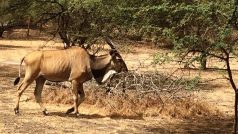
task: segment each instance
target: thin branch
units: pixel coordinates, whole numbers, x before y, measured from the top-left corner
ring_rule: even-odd
[[[189,51],[190,52],[199,52],[204,53],[210,56],[223,60],[225,60],[225,58],[221,56],[214,54],[208,52],[203,50],[198,50],[194,49]]]

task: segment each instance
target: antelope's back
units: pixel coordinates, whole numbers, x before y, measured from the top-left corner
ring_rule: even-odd
[[[90,68],[89,60],[89,56],[87,52],[83,49],[78,47],[75,48],[71,48],[63,50],[51,50],[39,51],[33,52],[33,54],[38,55],[35,62],[40,62],[39,68],[40,70],[40,75],[44,76],[47,79],[53,81],[65,81],[73,78],[71,77],[76,74],[84,71],[88,68]],[[77,74],[78,76],[81,74]],[[40,57],[39,55],[40,52]]]

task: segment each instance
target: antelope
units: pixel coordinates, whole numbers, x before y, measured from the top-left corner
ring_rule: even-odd
[[[44,115],[48,114],[47,110],[43,104],[41,98],[42,90],[46,80],[50,81],[59,82],[67,81],[71,82],[72,86],[72,90],[74,102],[74,105],[66,111],[66,114],[73,113],[78,115],[78,108],[80,104],[84,101],[85,97],[85,93],[83,87],[83,83],[93,78],[100,84],[104,83],[116,73],[122,72],[127,72],[128,69],[122,57],[116,49],[114,43],[110,39],[106,38],[106,41],[110,47],[109,53],[104,55],[98,56],[92,55],[88,53],[88,51],[80,47],[72,47],[67,49],[59,50],[42,50],[34,51],[23,57],[20,62],[19,69],[19,76],[15,79],[14,84],[15,86],[19,83],[21,75],[21,68],[23,61],[25,64],[25,76],[23,80],[17,89],[17,99],[15,109],[14,107],[15,114],[19,114],[19,103],[21,96],[30,84],[34,81],[36,82],[36,86],[34,90],[34,94],[36,101],[39,105]]]

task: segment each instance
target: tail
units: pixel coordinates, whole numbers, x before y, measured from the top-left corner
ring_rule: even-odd
[[[21,66],[23,62],[25,57],[24,56],[21,60],[19,67],[19,76],[15,79],[14,84],[14,86],[18,84],[20,80],[21,74]]]

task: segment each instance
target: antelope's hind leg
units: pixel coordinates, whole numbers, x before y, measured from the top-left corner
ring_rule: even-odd
[[[16,105],[14,109],[15,114],[19,114],[19,104],[21,96],[23,93],[27,88],[33,81],[33,80],[28,79],[24,79],[22,83],[20,85],[17,90],[17,96]]]

